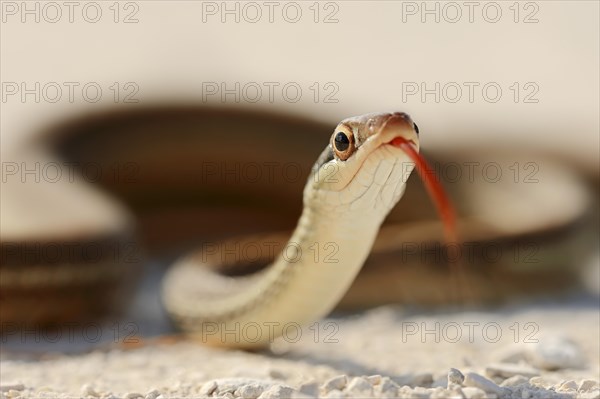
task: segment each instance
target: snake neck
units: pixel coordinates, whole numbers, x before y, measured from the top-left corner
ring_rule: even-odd
[[[361,212],[331,212],[306,203],[292,236],[281,252],[269,267],[249,277],[229,277],[218,274],[208,268],[183,262],[170,272],[163,287],[163,296],[167,310],[184,330],[195,333],[205,334],[207,326],[226,330],[252,324],[270,329],[261,332],[264,339],[281,334],[282,329],[288,324],[303,325],[319,319],[331,311],[347,290],[358,273],[370,251],[381,222],[378,218],[357,216]],[[240,342],[228,342],[234,337],[220,337],[213,344],[235,346]]]
[[[283,271],[291,269],[312,270],[316,273],[327,275],[331,272],[351,275],[359,271],[370,251],[382,221],[375,217],[356,216],[361,212],[328,211],[321,208],[311,206],[307,204],[304,208],[296,228],[287,245],[288,248],[297,248],[295,259],[284,250],[275,262],[274,269]]]

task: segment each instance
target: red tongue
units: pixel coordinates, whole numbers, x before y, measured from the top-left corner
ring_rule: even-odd
[[[436,207],[444,226],[444,230],[445,238],[447,243],[458,243],[455,219],[455,211],[447,195],[439,181],[432,172],[433,170],[422,156],[418,153],[410,142],[400,136],[391,141],[391,144],[403,150],[411,159],[415,163],[417,171],[425,185],[427,190],[433,201]]]

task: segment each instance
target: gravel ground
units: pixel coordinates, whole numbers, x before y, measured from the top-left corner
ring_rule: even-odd
[[[136,345],[124,338],[118,347],[75,354],[49,354],[33,359],[12,351],[4,351],[0,365],[1,390],[4,398],[41,397],[136,398],[158,399],[179,397],[274,398],[307,397],[496,398],[600,398],[600,316],[597,297],[550,304],[523,305],[492,311],[451,311],[423,316],[417,312],[393,307],[383,307],[355,315],[328,319],[301,330],[291,326],[285,338],[275,341],[269,350],[258,352],[229,351],[204,347],[197,342],[174,337],[143,341]]]

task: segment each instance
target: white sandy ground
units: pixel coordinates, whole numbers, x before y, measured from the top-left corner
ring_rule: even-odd
[[[600,313],[597,296],[543,304],[517,306],[491,311],[448,311],[427,316],[393,307],[383,307],[355,315],[328,319],[303,330],[297,343],[297,328],[290,326],[287,338],[276,341],[270,350],[256,353],[211,349],[190,341],[151,343],[138,348],[99,350],[84,354],[64,355],[47,355],[41,360],[26,360],[10,351],[2,354],[0,380],[3,398],[30,397],[60,398],[65,397],[136,398],[220,397],[265,398],[304,397],[499,398],[600,398]]]

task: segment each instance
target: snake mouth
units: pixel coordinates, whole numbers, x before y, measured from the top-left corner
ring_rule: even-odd
[[[404,113],[392,113],[385,121],[379,130],[378,135],[382,137],[383,144],[391,145],[397,148],[401,148],[399,139],[411,143],[415,150],[419,152],[418,135],[416,126],[410,117]]]
[[[394,147],[402,149],[402,145],[403,143],[407,143],[413,147],[416,151],[419,148],[417,144],[414,140],[410,139],[408,140],[403,138],[399,136],[393,139],[386,143],[384,144],[388,145],[395,146]]]

